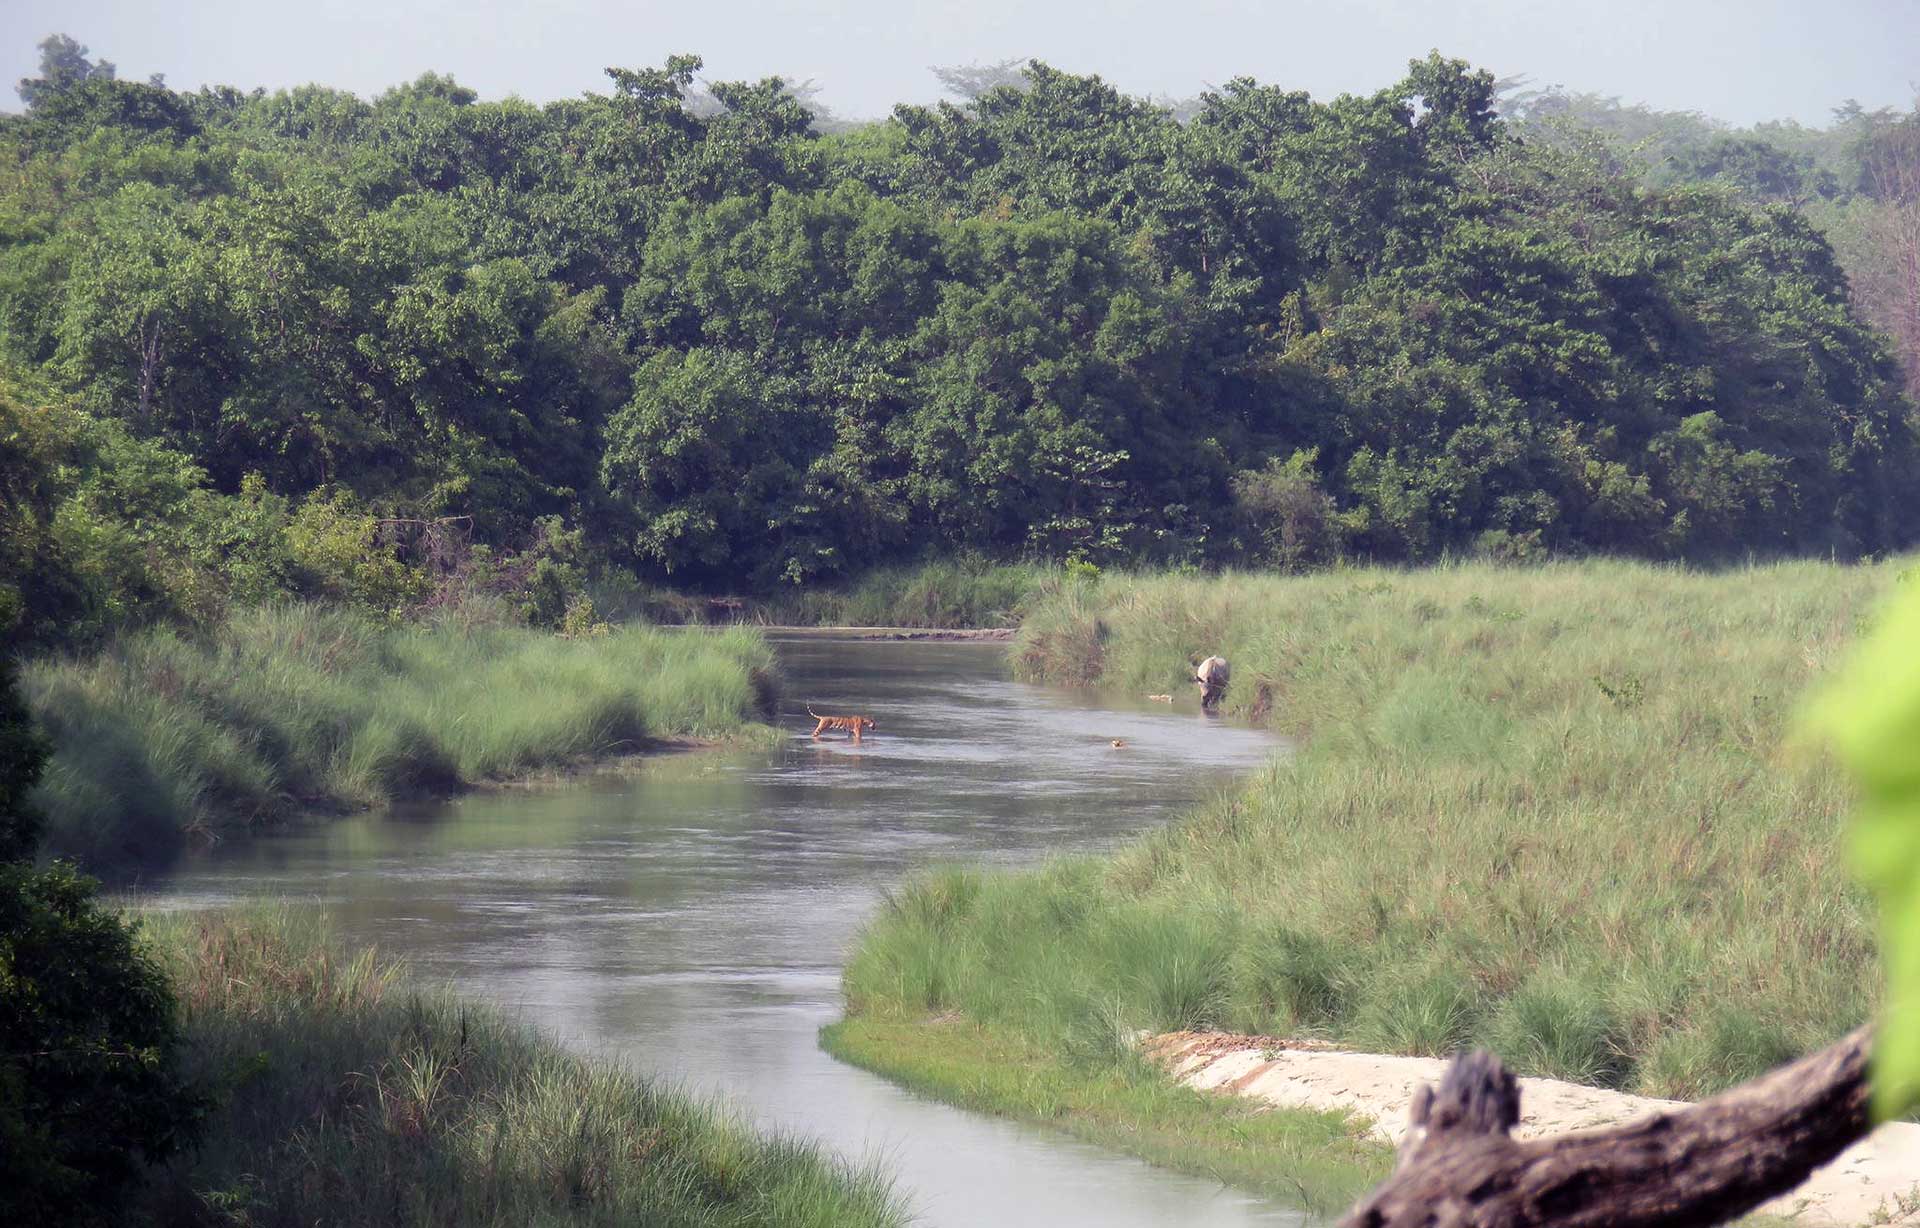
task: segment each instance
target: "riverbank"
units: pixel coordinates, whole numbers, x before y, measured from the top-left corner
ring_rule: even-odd
[[[898,1228],[909,1218],[884,1173],[848,1165],[806,1141],[759,1133],[721,1107],[660,1086],[615,1064],[582,1058],[499,1011],[407,985],[398,966],[367,950],[353,955],[334,950],[316,926],[284,913],[154,915],[146,921],[148,941],[176,985],[183,1015],[188,1075],[213,1097],[201,1145],[151,1176],[133,1222],[204,1224],[465,1225],[793,1225],[799,1228]]]
[[[1012,1029],[986,1026],[953,1014],[929,1018],[894,1018],[862,1013],[824,1028],[820,1041],[829,1054],[921,1093],[969,1110],[1040,1123],[1091,1143],[1127,1152],[1168,1168],[1225,1181],[1330,1220],[1391,1172],[1392,1149],[1370,1136],[1367,1120],[1342,1109],[1281,1108],[1204,1093],[1175,1082],[1132,1053],[1057,1052]]]
[[[1146,1038],[1141,1049],[1154,1062],[1170,1071],[1179,1084],[1241,1103],[1252,1102],[1284,1110],[1352,1113],[1379,1142],[1397,1147],[1405,1136],[1412,1097],[1421,1085],[1437,1086],[1448,1063],[1439,1059],[1357,1053],[1274,1038],[1188,1032]],[[1920,1223],[1920,1195],[1916,1195],[1916,1175],[1920,1173],[1920,1123],[1886,1123],[1815,1172],[1801,1187],[1757,1209],[1755,1215],[1842,1226]],[[1612,1126],[1687,1107],[1687,1102],[1638,1096],[1550,1079],[1521,1078],[1521,1117],[1512,1135],[1524,1139]]]
[[[1191,652],[1221,652],[1235,664],[1227,710],[1304,738],[1304,747],[1172,825],[1106,857],[1066,859],[1032,872],[939,870],[900,889],[866,931],[843,977],[849,1018],[935,1032],[937,1020],[958,1017],[1057,1057],[1088,1051],[1089,1037],[1196,1029],[1329,1039],[1365,1052],[1439,1057],[1469,1043],[1489,1046],[1520,1072],[1677,1100],[1703,1097],[1839,1036],[1872,1012],[1878,987],[1870,909],[1846,871],[1838,842],[1849,792],[1832,765],[1788,736],[1801,695],[1836,661],[1903,565],[1784,564],[1708,575],[1619,562],[1512,570],[1476,564],[1419,572],[1343,571],[1305,577],[1109,577],[1049,593],[1026,618],[1014,656],[1023,677],[1151,694],[1179,687]]]
[[[217,838],[304,812],[350,811],[416,797],[452,794],[488,782],[653,748],[670,740],[737,737],[773,700],[774,657],[760,635],[744,627],[712,634],[634,626],[571,640],[525,628],[445,624],[395,627],[338,609],[283,607],[242,612],[199,635],[160,628],[121,636],[91,658],[34,660],[23,670],[24,694],[55,750],[35,801],[49,816],[49,850],[99,867],[158,860],[192,839]]]

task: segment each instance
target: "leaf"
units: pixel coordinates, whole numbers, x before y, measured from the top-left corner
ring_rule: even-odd
[[[1814,728],[1828,737],[1861,786],[1861,802],[1851,831],[1850,854],[1856,872],[1875,894],[1880,907],[1882,948],[1888,992],[1873,1061],[1874,1112],[1882,1120],[1900,1115],[1920,1101],[1920,584],[1906,583],[1883,614],[1874,629],[1809,715]]]

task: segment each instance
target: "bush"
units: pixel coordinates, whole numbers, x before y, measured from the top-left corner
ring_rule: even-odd
[[[11,662],[0,662],[0,838],[10,859],[0,865],[0,1218],[19,1223],[108,1223],[147,1162],[167,1156],[192,1132],[198,1108],[174,1075],[178,1043],[174,997],[164,976],[137,946],[137,928],[95,904],[95,884],[63,864],[36,870],[29,860],[37,822],[24,805],[45,757],[15,691]]]
[[[190,1135],[197,1118],[197,1103],[174,1075],[178,1041],[173,994],[166,980],[137,945],[137,927],[96,905],[94,882],[59,864],[45,870],[16,862],[0,867],[0,1085],[0,1213],[13,1223],[108,1222],[147,1162],[167,1157]]]
[[[1263,469],[1242,471],[1234,476],[1231,486],[1235,507],[1241,522],[1245,551],[1250,562],[1292,572],[1331,562],[1340,556],[1346,525],[1332,499],[1322,487],[1314,471],[1318,451],[1310,449],[1293,453],[1286,461],[1271,457]]]
[[[306,590],[376,613],[390,613],[419,600],[425,593],[422,575],[404,566],[393,547],[378,540],[378,519],[348,492],[311,495],[293,515],[286,529],[287,549],[302,573]]]

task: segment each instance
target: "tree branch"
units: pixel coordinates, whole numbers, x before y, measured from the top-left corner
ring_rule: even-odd
[[[1864,1027],[1834,1045],[1701,1103],[1620,1126],[1522,1142],[1508,1137],[1519,1116],[1519,1089],[1513,1076],[1485,1051],[1461,1056],[1450,1065],[1437,1093],[1423,1086],[1412,1105],[1412,1124],[1396,1172],[1343,1219],[1341,1228],[1654,1228],[1709,1225],[1725,1222],[1792,1188],[1871,1129],[1866,1071],[1871,1031]]]

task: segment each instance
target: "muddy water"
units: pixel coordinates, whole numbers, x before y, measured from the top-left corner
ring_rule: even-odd
[[[161,905],[195,907],[259,896],[320,903],[346,939],[403,955],[417,974],[505,1003],[583,1048],[619,1055],[695,1089],[722,1093],[761,1123],[818,1137],[856,1158],[878,1158],[892,1170],[926,1225],[1226,1226],[1298,1223],[1298,1215],[1206,1181],[1173,1174],[1036,1129],[949,1109],[829,1059],[816,1047],[816,1030],[839,1014],[837,967],[882,890],[930,861],[1029,863],[1056,852],[1094,850],[1169,819],[1208,789],[1254,767],[1277,749],[1270,737],[1228,724],[1147,702],[1118,706],[1006,681],[1002,645],[794,640],[780,642],[789,698],[781,722],[795,733],[779,751],[745,756],[683,756],[635,776],[598,778],[558,789],[502,791],[449,804],[326,823],[213,849],[149,885]],[[880,726],[863,746],[809,741],[805,702],[823,712],[866,711]]]

